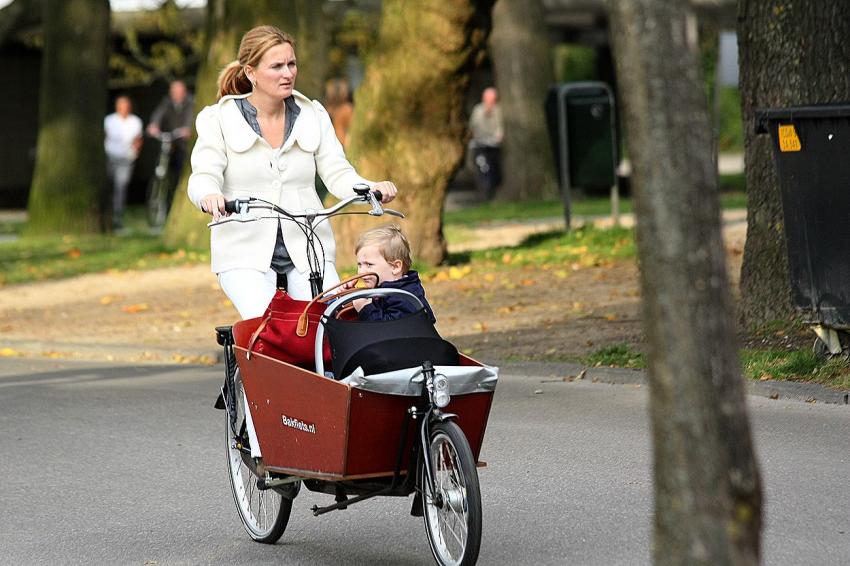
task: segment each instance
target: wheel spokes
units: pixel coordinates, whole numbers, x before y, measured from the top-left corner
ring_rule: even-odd
[[[466,491],[462,478],[458,473],[460,469],[457,455],[452,444],[444,439],[438,439],[436,445],[432,445],[432,457],[434,464],[434,494],[430,494],[432,509],[430,515],[436,523],[433,530],[436,536],[440,554],[447,560],[456,561],[462,557],[468,540],[468,527],[466,497]],[[442,505],[438,508],[434,503],[436,493],[441,495]]]
[[[256,534],[261,535],[274,525],[279,504],[276,499],[280,496],[272,490],[260,490],[257,485],[257,477],[251,465],[252,461],[246,459],[250,457],[244,451],[248,444],[246,437],[246,422],[244,416],[244,407],[237,401],[236,405],[237,421],[240,425],[240,435],[229,438],[231,478],[237,505],[243,518],[249,526],[250,530]],[[237,399],[244,395],[241,384],[237,381],[234,393]]]

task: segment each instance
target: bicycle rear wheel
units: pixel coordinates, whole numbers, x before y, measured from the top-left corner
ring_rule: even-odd
[[[236,424],[237,432],[232,431],[229,415],[225,411],[226,448],[231,489],[240,519],[249,536],[255,541],[272,545],[282,536],[288,523],[292,506],[292,499],[284,497],[274,489],[260,490],[257,485],[256,465],[251,457],[245,418],[244,395],[240,372],[237,370],[234,376],[234,401],[237,413]]]
[[[436,562],[442,566],[469,566],[476,563],[480,547],[482,527],[482,513],[479,483],[475,461],[465,435],[456,423],[447,420],[433,426],[430,433],[429,446],[425,448],[430,451],[434,486],[433,492],[425,476],[424,459],[420,465],[420,474],[423,497],[425,527],[430,547]]]

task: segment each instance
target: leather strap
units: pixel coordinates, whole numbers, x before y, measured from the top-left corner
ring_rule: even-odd
[[[253,347],[260,334],[267,324],[271,318],[271,314],[269,314],[261,323],[253,333],[250,338],[247,349],[246,359],[250,359]]]
[[[327,295],[332,291],[353,282],[369,277],[373,277],[377,278],[377,274],[372,272],[367,272],[350,277],[324,291],[315,297],[308,303],[299,317],[296,329],[296,334],[300,337],[305,337],[308,331],[309,321],[307,314],[310,308],[317,302],[325,303],[332,299],[344,296],[358,290],[356,289],[346,289],[338,293]]]

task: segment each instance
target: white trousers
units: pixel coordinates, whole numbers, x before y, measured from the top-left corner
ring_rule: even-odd
[[[226,271],[218,274],[218,278],[220,286],[238,311],[242,319],[255,318],[263,315],[276,291],[277,275],[273,270],[262,272],[253,269],[241,268]],[[293,267],[286,274],[288,294],[295,299],[302,300],[309,300],[313,298],[307,273],[301,273]],[[324,272],[324,288],[326,289],[340,282],[334,263],[326,262]]]
[[[242,319],[259,317],[263,315],[275,293],[277,284],[277,273],[271,270],[264,272],[252,269],[233,269],[218,274],[219,284],[225,293],[237,309]],[[313,298],[307,273],[301,274],[294,267],[285,273],[287,280],[287,292],[294,298],[300,300],[309,300]],[[247,430],[251,447],[251,456],[255,458],[261,457],[261,449],[256,434],[248,402],[243,393]],[[341,281],[333,263],[327,261],[325,264],[323,288],[327,289]]]

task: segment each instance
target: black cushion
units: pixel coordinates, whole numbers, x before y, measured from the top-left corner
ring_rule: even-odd
[[[423,309],[406,317],[387,321],[327,320],[325,327],[331,349],[335,376],[339,379],[348,375],[359,366],[369,375],[421,365],[426,359],[436,365],[456,365],[460,362],[457,349],[439,336],[426,311]]]

